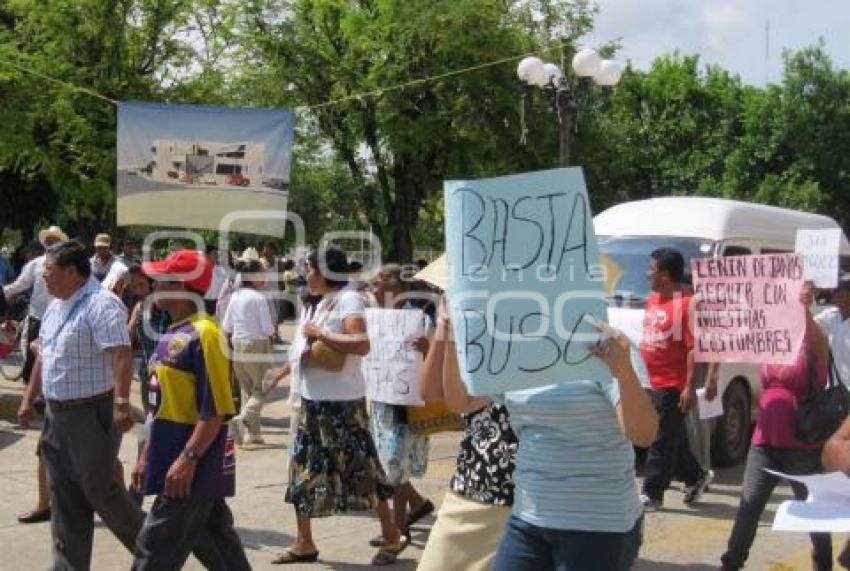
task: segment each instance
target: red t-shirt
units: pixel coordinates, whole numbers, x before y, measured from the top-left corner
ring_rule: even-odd
[[[640,350],[648,372],[650,384],[653,389],[674,388],[681,390],[685,387],[687,372],[687,355],[694,345],[693,335],[690,327],[689,308],[692,295],[688,292],[680,292],[671,297],[662,297],[658,292],[652,292],[647,299],[643,324],[643,333]]]

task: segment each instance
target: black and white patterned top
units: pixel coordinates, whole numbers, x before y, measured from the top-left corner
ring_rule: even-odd
[[[450,487],[453,492],[468,499],[489,504],[509,506],[513,504],[514,496],[514,487],[513,476],[518,440],[510,425],[508,412],[504,405],[491,403],[484,408],[474,413],[463,415],[466,426],[458,454],[456,471],[450,483]]]

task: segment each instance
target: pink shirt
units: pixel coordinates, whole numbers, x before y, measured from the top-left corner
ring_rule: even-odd
[[[800,441],[796,436],[796,428],[795,413],[799,400],[805,397],[809,389],[809,356],[808,345],[804,343],[794,363],[787,365],[763,365],[760,369],[762,391],[759,401],[759,414],[752,440],[753,445],[800,448],[819,447],[820,444]],[[817,382],[822,387],[826,385],[828,368],[824,365],[817,368]]]

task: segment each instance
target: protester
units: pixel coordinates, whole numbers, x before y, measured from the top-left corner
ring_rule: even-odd
[[[37,465],[37,499],[35,508],[26,512],[17,515],[17,522],[24,524],[38,523],[48,521],[51,517],[51,511],[50,496],[47,478],[47,471],[42,453],[41,436],[36,447]],[[34,416],[35,408],[34,403],[36,395],[32,392],[37,389],[39,393],[42,385],[41,372],[41,357],[37,355],[34,364],[28,389],[21,401],[17,414],[18,423],[24,430],[28,428]]]
[[[95,254],[91,257],[90,261],[93,277],[102,284],[103,287],[111,291],[118,285],[121,278],[127,270],[127,266],[120,262],[117,257],[112,254],[111,249],[111,238],[109,234],[101,233],[95,237],[94,244]]]
[[[137,374],[140,382],[140,393],[145,414],[150,410],[149,392],[148,363],[159,341],[159,337],[166,331],[170,323],[169,315],[155,303],[151,303],[148,299],[153,291],[153,281],[151,277],[144,274],[140,265],[136,264],[129,267],[127,274],[129,282],[128,288],[132,291],[137,300],[128,322],[128,333],[134,347],[138,347],[141,353]]]
[[[225,340],[217,325],[202,309],[202,296],[211,281],[212,265],[204,254],[193,250],[178,250],[162,261],[144,263],[143,272],[157,279],[156,292],[167,294],[156,301],[170,316],[172,324],[158,344],[149,364],[152,392],[156,402],[150,437],[133,473],[134,487],[156,496],[138,537],[132,570],[139,571],[180,569],[194,546],[201,562],[209,569],[235,571],[251,569],[234,528],[233,517],[224,498],[234,496],[235,456],[226,421],[235,412]]]
[[[265,398],[262,383],[269,366],[269,357],[271,353],[271,337],[275,332],[268,301],[261,291],[265,282],[261,273],[262,267],[258,261],[238,259],[236,269],[240,276],[240,286],[232,294],[221,325],[223,332],[231,338],[233,352],[233,371],[240,385],[243,405],[240,414],[231,420],[237,442],[241,443],[243,433],[246,429],[248,433],[246,441],[249,444],[264,444],[261,432],[261,413]]]
[[[280,312],[280,270],[277,257],[278,253],[277,246],[274,242],[269,240],[264,243],[262,249],[262,255],[260,261],[265,274],[263,282],[263,289],[268,299],[273,323],[277,325]]]
[[[361,369],[361,357],[369,352],[369,341],[365,325],[365,309],[361,295],[354,292],[342,291],[347,282],[348,262],[342,251],[329,246],[311,254],[308,259],[307,284],[312,294],[322,296],[312,320],[300,325],[307,344],[304,360],[295,372],[302,396],[302,402],[290,466],[290,479],[285,499],[296,508],[297,535],[291,546],[273,560],[275,564],[317,561],[319,552],[312,536],[311,519],[343,512],[376,508],[381,525],[384,543],[371,562],[375,565],[386,565],[394,562],[407,543],[393,522],[388,503],[393,491],[380,464],[369,428],[365,402],[365,384]],[[343,354],[342,369],[335,370],[339,354]]]
[[[684,260],[680,252],[669,248],[661,248],[651,253],[647,275],[652,291],[646,303],[640,351],[649,375],[653,404],[660,417],[660,432],[648,450],[644,471],[643,493],[640,500],[647,512],[662,508],[664,494],[675,473],[685,482],[683,502],[691,505],[701,496],[707,484],[708,473],[704,472],[688,447],[685,435],[685,416],[696,403],[693,358],[693,338],[689,316],[690,292],[684,288]]]
[[[217,301],[226,282],[229,274],[230,265],[225,266],[220,263],[221,257],[218,247],[213,244],[206,246],[205,252],[213,266],[213,273],[211,283],[207,292],[205,292],[204,297],[206,312],[212,316],[216,315],[216,311]]]
[[[133,426],[129,403],[132,357],[126,326],[126,310],[118,298],[106,290],[93,278],[86,250],[78,241],[59,242],[49,248],[45,262],[44,277],[48,292],[55,297],[46,311],[41,331],[43,392],[47,402],[41,447],[47,467],[51,502],[54,567],[58,569],[88,569],[90,565],[95,512],[128,550],[133,551],[137,534],[144,516],[126,491],[114,478],[120,434]]]
[[[281,319],[291,319],[296,316],[299,281],[299,276],[295,269],[295,264],[293,260],[287,260],[282,263],[283,271],[281,275],[281,279],[284,285],[285,298],[282,301],[282,308]]]
[[[21,334],[27,350],[22,371],[22,377],[25,383],[29,381],[36,355],[31,348],[32,341],[38,338],[42,319],[49,304],[53,299],[48,291],[44,278],[45,248],[69,238],[58,226],[51,226],[39,232],[39,253],[25,264],[18,277],[13,283],[2,288],[4,295],[10,301],[15,297],[31,290],[25,331]]]
[[[843,273],[840,277],[837,289],[832,294],[831,301],[834,306],[823,311],[816,316],[815,320],[827,338],[841,382],[850,389],[850,273]]]
[[[740,569],[744,566],[755,537],[760,518],[773,491],[781,478],[765,470],[773,470],[795,475],[802,475],[821,472],[821,443],[809,443],[799,440],[795,431],[795,413],[798,403],[808,394],[810,381],[825,387],[827,380],[828,347],[826,340],[814,320],[808,308],[812,298],[810,284],[806,284],[801,295],[801,301],[806,307],[806,333],[803,345],[791,365],[763,365],[760,370],[762,389],[758,405],[758,416],[746,464],[739,506],[726,551],[721,558],[724,570]],[[813,546],[812,562],[814,571],[832,570],[832,551],[831,538],[828,533],[810,533]],[[797,500],[806,500],[807,494],[805,486],[798,482],[789,482]]]
[[[410,481],[411,477],[422,478],[427,470],[429,446],[429,437],[414,433],[407,421],[407,406],[370,400],[370,424],[380,460],[389,482],[395,489],[393,500],[393,510],[396,526],[408,537],[411,526],[434,511],[434,503],[421,496]],[[387,309],[410,309],[409,299],[405,295],[407,288],[401,277],[401,267],[397,264],[387,264],[382,267],[374,283],[372,292],[377,306]],[[427,356],[429,344],[428,336],[424,334],[408,341],[415,350]],[[427,333],[431,321],[423,312],[423,333]],[[371,545],[377,546],[381,545],[382,537],[372,539]]]
[[[0,286],[4,286],[12,282],[15,278],[15,274],[13,266],[9,256],[9,248],[5,246],[0,249]]]
[[[456,407],[462,414],[465,426],[458,453],[454,473],[419,563],[418,571],[487,571],[491,569],[505,525],[509,518],[514,500],[514,485],[513,478],[517,441],[506,407],[484,398],[469,401],[452,396],[452,401],[461,403]],[[455,351],[453,344],[448,344],[451,334],[449,321],[445,316],[445,308],[441,307],[442,318],[438,317],[437,328],[420,375],[420,391],[425,402],[445,401],[448,395],[458,394],[457,379],[452,375],[444,375],[447,351]]]
[[[116,260],[128,268],[134,265],[138,265],[140,261],[135,243],[129,239],[125,239],[120,242],[121,249],[121,253],[115,256]]]
[[[850,418],[848,418],[842,424],[836,432],[825,444],[822,454],[822,459],[823,469],[827,471],[841,471],[850,476]],[[848,540],[838,558],[838,562],[846,569],[850,569],[850,540]]]

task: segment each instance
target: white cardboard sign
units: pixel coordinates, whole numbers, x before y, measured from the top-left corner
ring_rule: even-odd
[[[804,267],[804,279],[814,281],[815,288],[836,288],[838,283],[839,261],[839,250],[842,233],[841,228],[831,228],[814,230],[802,229],[797,230],[795,251],[803,257]]]
[[[370,351],[362,360],[362,370],[366,381],[368,398],[372,401],[411,406],[420,406],[424,404],[419,394],[418,374],[423,362],[423,355],[412,346],[412,339],[427,334],[427,316],[419,309],[392,309],[366,308],[367,329],[370,341]]]

